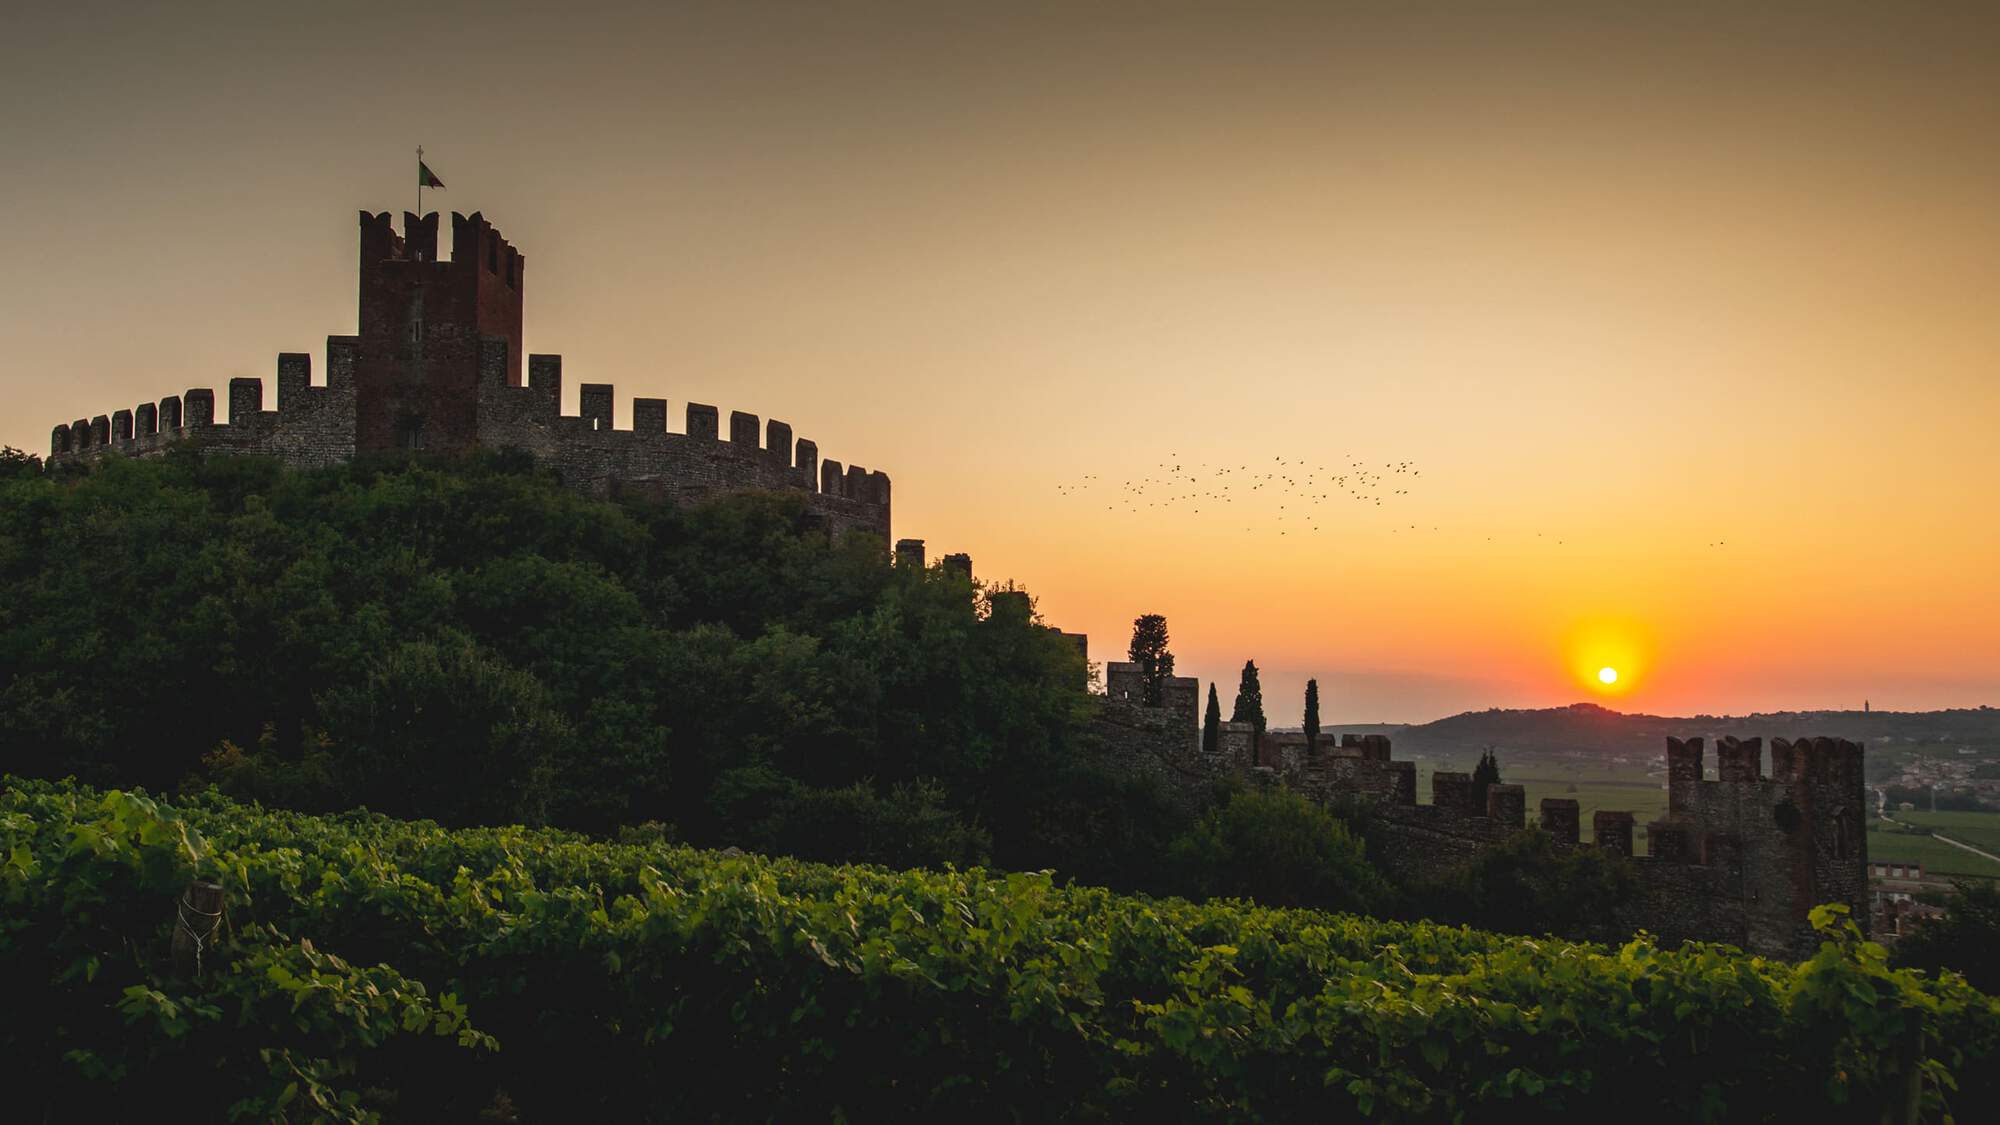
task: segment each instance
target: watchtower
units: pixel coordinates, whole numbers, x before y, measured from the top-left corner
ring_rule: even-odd
[[[1848,904],[1856,921],[1867,927],[1866,805],[1861,744],[1833,738],[1772,739],[1770,776],[1762,774],[1763,739],[1723,737],[1715,744],[1718,780],[1705,780],[1703,738],[1667,739],[1669,813],[1656,830],[1655,840],[1670,840],[1668,847],[1654,846],[1655,859],[1728,868],[1747,915],[1745,943],[1754,949],[1810,948],[1813,936],[1806,916],[1813,906],[1830,901]]]
[[[398,450],[465,451],[477,442],[477,401],[482,337],[506,341],[506,384],[521,386],[524,259],[480,214],[453,214],[450,260],[438,261],[438,214],[403,214],[403,235],[394,232],[389,213],[360,212],[360,241],[357,354],[355,368],[357,453]]]

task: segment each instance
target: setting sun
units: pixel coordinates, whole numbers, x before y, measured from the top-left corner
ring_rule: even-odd
[[[1626,698],[1638,692],[1650,669],[1658,641],[1647,621],[1630,613],[1600,613],[1576,621],[1563,631],[1559,651],[1571,682],[1594,698]]]

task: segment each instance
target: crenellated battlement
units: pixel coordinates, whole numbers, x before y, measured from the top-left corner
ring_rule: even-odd
[[[1107,702],[1124,712],[1128,721],[1159,726],[1162,730],[1180,732],[1172,736],[1178,744],[1171,747],[1172,754],[1184,758],[1189,754],[1200,755],[1200,741],[1196,728],[1199,718],[1199,681],[1193,677],[1165,676],[1161,684],[1159,703],[1150,705],[1145,702],[1145,677],[1137,662],[1110,661],[1105,664],[1104,679]],[[1240,724],[1244,731],[1231,734],[1222,756],[1247,764],[1249,753],[1248,724]],[[1211,772],[1220,767],[1217,762],[1204,761],[1188,767]]]
[[[1145,692],[1145,678],[1140,665],[1135,662],[1112,661],[1105,664],[1105,684],[1107,697],[1134,703],[1142,702]],[[1195,678],[1169,675],[1162,678],[1160,705],[1177,712],[1192,715],[1197,701],[1198,682]]]
[[[726,439],[715,406],[686,402],[682,430],[670,429],[667,398],[633,397],[623,430],[614,425],[616,398],[612,383],[583,383],[576,415],[562,414],[562,357],[521,354],[525,257],[480,214],[453,214],[450,255],[438,260],[439,215],[403,213],[400,233],[388,213],[359,212],[359,334],[327,337],[325,382],[313,384],[311,355],[287,352],[278,357],[274,402],[267,402],[263,378],[241,377],[228,381],[225,421],[218,420],[214,391],[201,388],[52,428],[49,462],[62,464],[109,455],[153,456],[180,442],[199,442],[205,449],[271,456],[301,468],[338,464],[359,455],[395,451],[461,452],[477,447],[527,449],[580,490],[596,495],[639,495],[679,504],[743,488],[801,490],[830,531],[862,529],[888,537],[891,489],[888,474],[820,457],[817,443],[795,437],[789,423],[732,410]]]
[[[503,285],[518,290],[524,281],[525,257],[479,212],[467,215],[452,213],[453,242],[450,257],[440,260],[438,250],[440,215],[435,211],[421,215],[402,211],[402,232],[396,231],[391,212],[372,213],[363,209],[360,215],[360,248],[363,267],[388,262],[424,263],[443,269],[458,267],[469,275],[474,269],[497,279]]]
[[[227,396],[228,421],[218,421],[214,390],[195,388],[103,416],[53,428],[49,464],[56,465],[98,458],[110,454],[134,457],[156,456],[180,442],[200,442],[204,448],[277,457],[299,467],[317,467],[339,463],[353,456],[352,385],[336,376],[325,385],[313,386],[310,355],[285,352],[278,357],[276,385],[279,391],[275,408],[266,410],[263,378],[232,378]],[[337,356],[345,336],[329,338],[329,354]],[[329,365],[330,376],[344,368],[335,362]]]
[[[581,383],[578,412],[570,416],[559,411],[563,373],[560,355],[529,355],[527,384],[513,387],[502,380],[501,343],[487,340],[478,392],[478,428],[484,442],[532,451],[578,487],[595,494],[640,494],[685,503],[716,492],[747,488],[801,490],[813,496],[815,506],[837,530],[855,526],[887,535],[891,490],[888,474],[820,458],[817,442],[795,437],[791,424],[742,411],[730,411],[727,438],[720,433],[720,411],[713,405],[683,402],[681,430],[671,429],[672,403],[664,397],[630,398],[626,426],[618,427],[614,383]]]
[[[1800,783],[1842,785],[1861,783],[1864,752],[1862,744],[1839,738],[1817,737],[1809,739],[1789,740],[1774,737],[1771,744],[1772,778]]]
[[[1631,859],[1641,883],[1629,922],[1664,937],[1727,941],[1769,954],[1800,954],[1815,947],[1807,913],[1820,902],[1845,902],[1859,918],[1867,913],[1865,810],[1861,744],[1838,739],[1771,740],[1771,768],[1763,769],[1764,740],[1725,737],[1715,742],[1717,778],[1703,776],[1703,739],[1669,740],[1669,813],[1645,826],[1643,852],[1632,812],[1599,808],[1591,814],[1591,841],[1581,841],[1578,802],[1570,798],[1543,798],[1537,823],[1563,848],[1591,847]],[[1321,799],[1370,798],[1395,847],[1380,859],[1393,869],[1413,875],[1470,859],[1526,824],[1526,792],[1517,785],[1494,784],[1479,801],[1468,774],[1441,770],[1432,775],[1430,805],[1417,805],[1403,776],[1413,777],[1413,765],[1383,759],[1357,759],[1336,777],[1307,773],[1301,787]]]
[[[1822,902],[1846,902],[1859,918],[1866,916],[1865,815],[1861,745],[1831,738],[1770,741],[1771,767],[1763,767],[1764,740],[1727,737],[1715,741],[1717,777],[1704,776],[1704,738],[1667,740],[1669,811],[1640,830],[1633,812],[1592,809],[1589,841],[1582,840],[1580,803],[1572,798],[1542,798],[1536,822],[1560,849],[1590,849],[1625,858],[1638,878],[1638,891],[1625,922],[1665,938],[1727,941],[1767,954],[1802,954],[1814,947],[1806,912]],[[1221,723],[1216,751],[1204,754],[1188,735],[1195,725],[1196,681],[1176,682],[1170,706],[1144,707],[1137,665],[1112,662],[1107,668],[1106,739],[1121,759],[1187,789],[1190,802],[1201,788],[1227,776],[1292,788],[1324,803],[1364,802],[1371,807],[1383,848],[1372,857],[1403,878],[1424,878],[1474,859],[1528,825],[1526,788],[1497,782],[1479,794],[1469,773],[1439,769],[1431,775],[1429,803],[1418,803],[1416,763],[1394,760],[1386,736],[1324,735],[1311,746],[1299,732],[1267,732],[1260,745],[1249,723]]]

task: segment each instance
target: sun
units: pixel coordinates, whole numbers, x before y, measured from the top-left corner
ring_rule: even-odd
[[[1604,702],[1629,698],[1643,693],[1656,664],[1654,653],[1657,647],[1649,621],[1632,616],[1604,613],[1576,620],[1563,631],[1560,642],[1566,682],[1583,692],[1583,697]]]

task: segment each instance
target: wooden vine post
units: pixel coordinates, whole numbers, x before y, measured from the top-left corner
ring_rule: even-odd
[[[219,883],[197,881],[190,884],[180,897],[176,905],[177,916],[173,931],[171,949],[176,967],[184,973],[200,976],[204,951],[213,948],[220,933],[223,913],[224,889]]]
[[[1924,1031],[1921,1013],[1914,1009],[1909,1009],[1904,1012],[1905,1026],[1898,1053],[1901,1066],[1902,1090],[1893,1092],[1898,1095],[1882,1116],[1886,1125],[1919,1125],[1922,1120],[1922,1109],[1924,1045]]]

